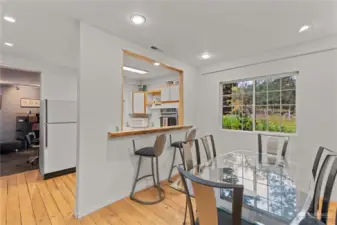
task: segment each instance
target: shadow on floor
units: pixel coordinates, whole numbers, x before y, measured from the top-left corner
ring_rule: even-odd
[[[27,163],[27,160],[31,157],[38,155],[38,150],[34,149],[29,149],[25,150],[22,150],[18,152],[12,152],[8,154],[1,154],[0,157],[0,176],[5,176],[31,170],[38,169],[38,161],[35,165],[31,165]]]

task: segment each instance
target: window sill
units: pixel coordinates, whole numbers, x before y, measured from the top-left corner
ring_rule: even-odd
[[[255,134],[272,135],[270,136],[274,135],[285,136],[295,137],[299,135],[298,134],[297,132],[295,133],[286,133],[278,132],[262,131],[254,131],[238,130],[233,130],[220,128],[220,131],[229,132],[237,133],[254,134]]]

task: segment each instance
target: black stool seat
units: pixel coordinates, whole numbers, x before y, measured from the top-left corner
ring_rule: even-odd
[[[142,148],[136,151],[135,154],[140,156],[151,157],[155,157],[154,151],[154,147],[145,147],[143,148]]]
[[[183,145],[184,141],[176,141],[178,142],[174,142],[170,145],[173,147],[180,148],[182,148],[182,143]]]

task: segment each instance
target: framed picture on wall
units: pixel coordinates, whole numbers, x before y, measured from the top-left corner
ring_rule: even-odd
[[[20,102],[21,108],[40,108],[40,100],[38,99],[33,99],[21,98]]]

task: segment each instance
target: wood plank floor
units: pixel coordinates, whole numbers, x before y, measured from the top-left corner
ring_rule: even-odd
[[[166,194],[165,200],[159,204],[146,206],[137,203],[127,198],[118,201],[85,217],[78,220],[73,215],[75,201],[76,177],[75,173],[47,180],[42,180],[37,170],[33,170],[18,174],[2,177],[0,177],[0,225],[116,225],[163,225],[182,224],[185,207],[185,196],[179,192],[169,188],[167,183],[162,184]],[[156,193],[152,188],[136,193],[143,198],[153,198]],[[337,205],[334,204],[329,210],[336,211]],[[334,219],[330,219],[329,224],[334,224]]]
[[[166,195],[166,199],[159,204],[148,206],[141,205],[127,198],[120,200],[81,219],[76,219],[73,215],[75,201],[76,179],[76,174],[71,174],[47,180],[42,180],[37,170],[35,170],[8,176],[0,177],[0,225],[116,225],[163,225],[182,224],[184,216],[185,204],[185,197],[180,193],[168,187],[167,183],[163,185]],[[155,197],[156,192],[152,189],[147,189],[136,194],[145,198]]]

